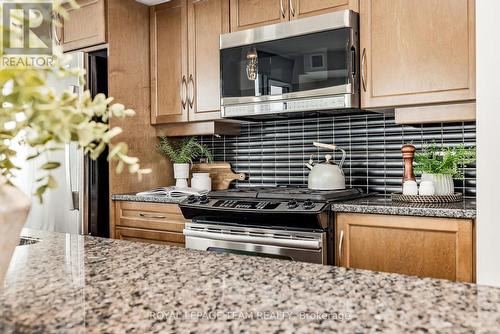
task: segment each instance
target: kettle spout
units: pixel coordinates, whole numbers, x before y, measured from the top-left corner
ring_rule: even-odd
[[[310,170],[312,170],[314,165],[314,162],[312,154],[308,162],[306,163],[305,164],[306,167]]]

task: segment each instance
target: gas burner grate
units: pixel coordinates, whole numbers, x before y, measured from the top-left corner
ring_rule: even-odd
[[[264,199],[287,200],[312,200],[322,202],[329,202],[337,200],[342,200],[358,198],[364,195],[361,189],[356,188],[352,188],[341,190],[313,190],[303,187],[279,186],[277,187],[245,187],[211,192],[209,196],[215,198],[255,198]]]

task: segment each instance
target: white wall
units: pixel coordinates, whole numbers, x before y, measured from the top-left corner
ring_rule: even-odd
[[[477,165],[477,283],[482,284],[500,286],[500,24],[500,0],[476,0],[476,26],[477,90],[477,152],[478,156]]]

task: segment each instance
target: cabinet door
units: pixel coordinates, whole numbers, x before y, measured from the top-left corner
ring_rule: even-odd
[[[363,269],[453,280],[469,282],[473,281],[473,225],[472,220],[382,215],[341,213],[337,214],[336,227],[336,263],[340,266]]]
[[[323,14],[340,10],[349,9],[353,10],[357,12],[358,10],[358,0],[289,0],[290,19],[294,19]]]
[[[64,20],[61,35],[57,34],[57,38],[62,40],[63,50],[68,51],[80,49],[100,44],[106,43],[106,25],[105,0],[79,0],[77,2],[80,7],[79,9],[72,9],[68,6],[66,6],[69,16],[69,20]]]
[[[266,25],[278,23],[289,20],[288,4],[289,4],[288,0],[230,0],[231,26],[231,30],[232,32],[251,28]]]
[[[188,98],[189,108],[189,121],[210,120],[220,119],[220,58],[219,51],[220,35],[229,32],[229,4],[227,0],[188,0],[188,22],[189,46],[188,50],[189,58]]]
[[[151,82],[151,123],[156,124],[188,121],[187,84],[188,79],[187,74],[187,0],[174,0],[161,5],[151,7],[150,12]]]
[[[361,82],[361,100],[362,108],[374,108],[471,100],[475,99],[475,25],[474,0],[364,0],[360,2]]]

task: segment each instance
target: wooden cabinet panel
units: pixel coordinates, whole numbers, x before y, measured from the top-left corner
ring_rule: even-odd
[[[149,203],[120,201],[114,201],[114,219],[111,228],[113,238],[148,242],[175,244],[180,245],[184,243],[183,231],[185,223],[190,222],[184,218],[178,204]]]
[[[175,232],[183,232],[184,224],[189,221],[184,218],[177,204],[141,203],[143,202],[121,202],[120,208],[117,212],[119,219],[117,225],[121,226],[159,230]]]
[[[232,32],[251,28],[266,25],[278,23],[289,20],[288,0],[230,0],[231,30]]]
[[[161,244],[165,244],[173,246],[184,247],[185,239],[183,233],[176,233],[159,231],[151,230],[147,230],[132,228],[120,228],[116,228],[116,239],[132,241],[150,243]]]
[[[207,0],[203,1],[193,0],[188,0],[188,18],[189,46],[188,50],[189,58],[189,76],[188,80],[189,86],[189,121],[214,120],[220,118],[220,60],[219,51],[220,35],[229,32],[229,5],[227,0]]]
[[[158,6],[151,7],[150,12],[151,79],[151,124],[188,121],[187,96],[187,82],[188,78],[187,67],[187,0],[175,0]]]
[[[66,7],[70,19],[63,22],[62,32],[58,31],[57,34],[58,38],[62,40],[63,50],[68,51],[75,50],[106,43],[106,15],[105,0],[78,0],[79,9],[72,9],[68,6]]]
[[[347,9],[358,11],[358,0],[289,0],[290,15],[290,19],[296,19],[311,16],[324,14],[335,11]]]
[[[407,0],[362,0],[360,4],[360,36],[362,60],[362,89],[361,100],[362,108],[372,108],[463,101],[475,99],[475,25],[474,0],[429,0],[425,1]]]
[[[337,213],[336,228],[336,263],[341,266],[380,271],[469,282],[473,282],[473,224],[472,220],[381,215]]]

